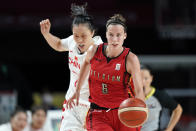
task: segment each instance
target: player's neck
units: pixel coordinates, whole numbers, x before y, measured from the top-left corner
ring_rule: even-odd
[[[149,87],[147,88],[145,88],[144,92],[146,97],[151,91],[153,89]]]
[[[117,48],[110,48],[108,45],[105,51],[106,56],[110,58],[116,57],[120,55],[122,52],[123,51],[123,47]]]

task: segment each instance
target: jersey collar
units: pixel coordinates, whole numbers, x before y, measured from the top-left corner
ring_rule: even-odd
[[[149,97],[153,96],[154,92],[155,94],[156,89],[155,88],[151,86],[152,89],[149,93],[145,98],[146,101]]]

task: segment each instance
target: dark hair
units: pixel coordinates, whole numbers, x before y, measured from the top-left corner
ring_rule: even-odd
[[[89,29],[93,32],[94,30],[95,32],[95,29],[92,16],[88,15],[88,13],[86,11],[87,3],[84,3],[86,4],[80,6],[75,4],[72,4],[71,6],[71,10],[72,12],[71,13],[73,18],[72,27],[72,29],[74,25],[85,24],[87,24]]]
[[[19,113],[25,113],[27,117],[27,113],[22,107],[18,106],[17,106],[13,112],[12,112],[10,117],[11,119]]]
[[[47,108],[43,106],[35,106],[33,107],[32,107],[31,111],[33,116],[33,114],[34,114],[39,110],[43,110],[47,116]]]
[[[107,21],[106,25],[106,29],[109,25],[115,25],[119,24],[123,26],[124,27],[124,31],[127,32],[126,19],[120,14],[114,14],[114,16],[110,17],[111,18]]]
[[[140,67],[142,70],[148,70],[151,75],[152,75],[152,71],[151,73],[152,70],[150,66],[141,64]]]

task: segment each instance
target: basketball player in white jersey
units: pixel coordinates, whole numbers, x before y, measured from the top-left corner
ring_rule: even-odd
[[[55,36],[50,33],[50,29],[51,25],[49,20],[47,19],[40,22],[40,24],[41,32],[44,37],[50,46],[57,51],[61,52],[64,51],[69,51],[69,57],[70,81],[70,85],[65,97],[65,101],[63,107],[62,123],[61,124],[60,131],[84,131],[85,120],[90,104],[88,101],[89,94],[88,79],[85,80],[85,84],[83,86],[81,90],[80,97],[80,102],[79,106],[76,106],[72,105],[73,109],[69,109],[66,105],[67,102],[74,93],[76,88],[78,78],[80,69],[86,55],[86,51],[94,44],[98,44],[103,43],[100,36],[97,36],[93,37],[94,35],[95,29],[93,25],[92,17],[87,14],[86,9],[86,5],[80,6],[72,4],[71,8],[73,17],[72,28],[73,35],[69,36],[68,38],[62,39],[59,38]]]

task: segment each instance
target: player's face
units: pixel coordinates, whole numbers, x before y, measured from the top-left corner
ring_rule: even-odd
[[[144,88],[149,88],[151,85],[153,78],[153,77],[148,70],[144,69],[141,70],[142,77]]]
[[[125,39],[126,39],[127,34],[125,33],[124,28],[123,26],[119,24],[115,25],[111,25],[111,23],[107,28],[106,36],[108,43],[109,46],[113,48],[117,48],[122,47],[123,44]]]
[[[20,112],[18,113],[11,119],[11,123],[12,127],[15,131],[22,131],[24,129],[27,124],[27,116],[24,112]]]
[[[94,34],[94,32],[92,32],[89,28],[87,24],[81,24],[77,25],[74,25],[72,29],[73,33],[73,35],[75,42],[76,42],[79,49],[82,53],[88,50],[89,47],[92,43],[93,45],[93,40],[92,38]]]
[[[38,129],[42,128],[45,122],[46,118],[46,114],[43,110],[39,109],[41,110],[37,110],[32,116],[32,120],[33,126],[34,127]]]

